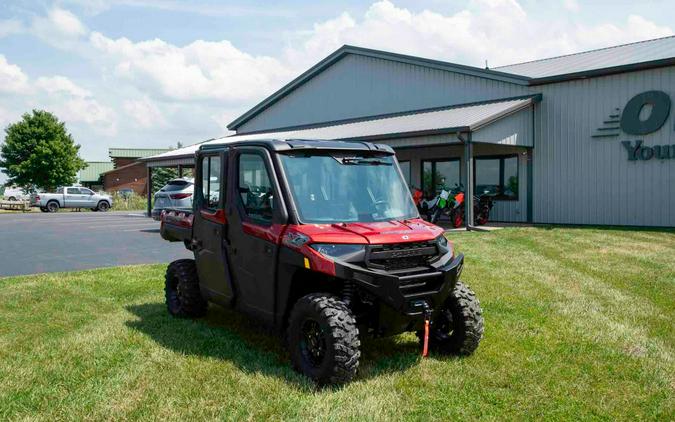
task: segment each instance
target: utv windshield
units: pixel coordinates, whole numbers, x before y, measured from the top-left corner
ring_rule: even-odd
[[[301,222],[310,223],[370,222],[416,218],[418,214],[392,155],[379,156],[365,155],[318,155],[299,154],[295,155],[280,155]]]

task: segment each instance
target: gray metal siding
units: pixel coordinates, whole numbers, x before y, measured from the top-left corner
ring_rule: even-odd
[[[663,68],[541,86],[543,101],[535,107],[534,185],[534,221],[546,223],[656,226],[675,226],[675,160],[629,161],[620,141],[642,139],[647,146],[675,144],[674,109],[663,127],[655,133],[639,137],[622,134],[616,138],[591,138],[593,133],[616,107],[624,107],[628,100],[638,93],[650,90],[663,90],[675,101],[675,67]]]
[[[529,88],[514,84],[381,59],[349,54],[240,127],[238,133],[345,119],[486,100],[517,96],[529,93]]]
[[[529,147],[533,146],[532,131],[532,107],[510,115],[474,132],[471,139],[475,142],[494,143],[502,145],[522,146]]]

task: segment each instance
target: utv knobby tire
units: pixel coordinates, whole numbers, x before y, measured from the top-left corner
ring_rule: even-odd
[[[208,304],[202,297],[199,286],[199,281],[195,261],[191,259],[183,259],[172,262],[167,269],[165,279],[165,295],[167,308],[170,314],[177,317],[190,318],[203,316],[206,312]]]
[[[446,301],[440,313],[435,317],[430,331],[429,342],[430,349],[441,354],[470,355],[477,349],[484,331],[484,322],[479,302],[474,292],[461,282],[457,282],[451,294]],[[423,342],[423,333],[419,332],[420,342]]]
[[[287,342],[294,369],[304,374],[320,385],[342,384],[351,381],[357,373],[361,353],[360,346],[359,333],[354,316],[346,304],[335,296],[319,293],[305,296],[297,301],[290,315],[287,336]],[[324,346],[324,355],[317,361],[313,362],[307,351],[307,342],[303,327],[315,322],[320,329],[320,336]]]

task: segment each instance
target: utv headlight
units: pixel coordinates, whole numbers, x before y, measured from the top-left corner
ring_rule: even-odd
[[[436,238],[436,242],[439,249],[439,253],[441,256],[444,255],[449,252],[452,252],[452,245],[447,239],[444,235],[441,235]]]
[[[312,248],[323,255],[330,258],[349,262],[353,262],[363,260],[365,253],[365,245],[337,244],[312,244],[311,247]]]

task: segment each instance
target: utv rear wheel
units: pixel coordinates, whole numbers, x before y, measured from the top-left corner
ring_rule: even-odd
[[[429,338],[429,345],[430,349],[442,354],[471,355],[477,348],[483,335],[484,323],[479,302],[474,293],[460,281],[456,285],[441,311],[435,318],[431,327]],[[418,333],[421,342],[423,342],[422,333]]]
[[[343,384],[353,379],[358,369],[360,356],[360,346],[359,333],[354,316],[351,311],[344,302],[333,296],[326,294],[311,294],[298,299],[291,313],[287,335],[287,340],[292,363],[295,369],[321,385],[336,384]]]
[[[186,318],[203,316],[206,312],[207,308],[207,303],[203,298],[200,291],[199,283],[195,261],[190,259],[184,259],[172,262],[167,269],[165,280],[165,294],[167,307],[170,314],[174,316]]]

